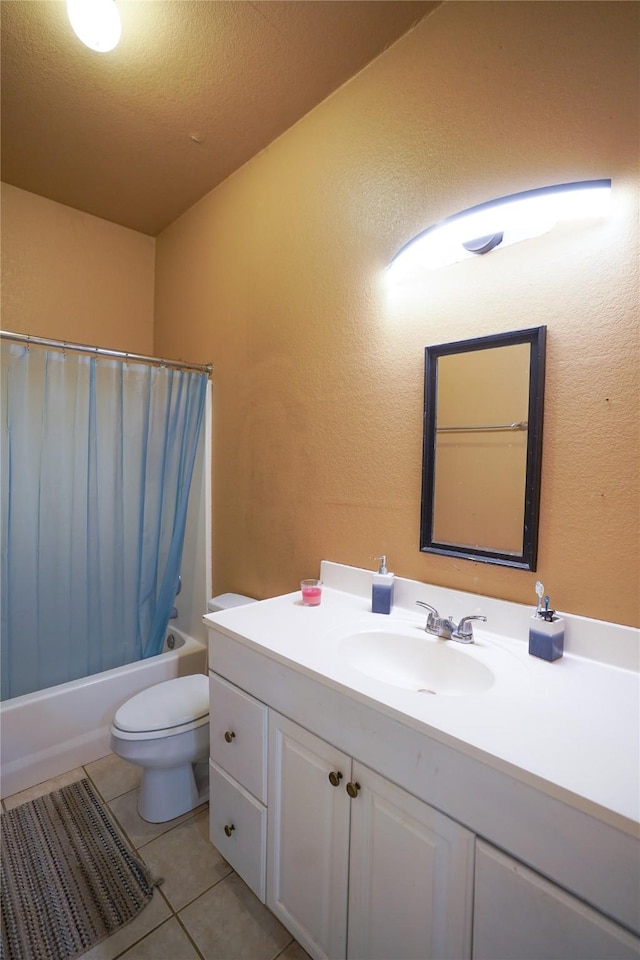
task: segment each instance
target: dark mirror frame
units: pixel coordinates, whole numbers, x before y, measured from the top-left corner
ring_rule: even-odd
[[[440,345],[425,347],[425,382],[421,527],[420,551],[535,571],[537,559],[539,511],[540,499],[545,369],[546,325],[534,328]],[[487,549],[438,543],[433,538],[435,461],[437,402],[437,375],[438,357],[513,345],[531,343],[530,367],[524,521],[522,554],[503,553]]]

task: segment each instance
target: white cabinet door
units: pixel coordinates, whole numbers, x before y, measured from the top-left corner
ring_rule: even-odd
[[[362,765],[354,761],[352,779],[360,785],[358,795],[351,803],[348,960],[464,960],[470,956],[473,880],[474,835],[453,821]]]
[[[640,941],[593,909],[517,861],[482,841],[477,841],[473,949],[474,960],[635,960],[640,956]]]
[[[269,711],[269,762],[267,904],[301,944],[313,957],[340,960],[345,957],[346,941],[349,838],[349,799],[344,788],[350,777],[351,760],[340,751],[283,717]],[[335,787],[330,783],[330,774],[338,781]]]

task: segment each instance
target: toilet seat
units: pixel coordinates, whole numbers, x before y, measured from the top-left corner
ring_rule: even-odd
[[[113,720],[112,733],[123,740],[152,739],[177,735],[204,725],[209,721],[209,691],[208,678],[201,674],[177,678],[157,684],[133,696],[118,709]]]

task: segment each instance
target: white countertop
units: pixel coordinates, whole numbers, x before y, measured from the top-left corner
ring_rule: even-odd
[[[522,634],[530,612],[519,605],[440,590],[459,602],[455,617],[490,610],[489,623],[474,622],[475,644],[454,646],[490,667],[496,682],[483,692],[459,696],[430,696],[372,679],[346,663],[339,647],[346,634],[363,629],[398,631],[431,643],[455,643],[434,638],[423,632],[427,613],[415,607],[416,587],[418,597],[432,603],[439,590],[405,580],[396,588],[396,602],[391,616],[372,614],[366,572],[342,567],[353,575],[342,577],[340,565],[323,563],[323,599],[320,607],[303,607],[299,592],[206,616],[205,623],[260,653],[376,709],[426,735],[500,769],[635,836],[640,822],[640,677],[635,670],[614,664],[634,661],[614,653],[613,664],[568,652],[552,664],[529,656],[526,639],[505,637],[505,625],[513,612],[514,635]],[[611,647],[637,644],[637,631],[615,625],[601,625],[602,643],[607,644],[607,628],[612,628]],[[599,623],[573,618],[571,626],[574,649],[580,649],[580,630],[591,646]],[[328,581],[346,584],[354,593],[326,585]],[[503,632],[491,632],[493,623]]]

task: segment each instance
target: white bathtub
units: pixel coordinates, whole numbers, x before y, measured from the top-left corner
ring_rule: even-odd
[[[18,697],[0,703],[0,796],[5,797],[111,753],[109,726],[118,707],[134,694],[154,684],[180,676],[206,672],[207,651],[204,645],[174,628],[168,628],[167,638],[173,635],[176,645],[174,650],[169,650],[165,640],[165,652],[157,656],[98,674]]]

